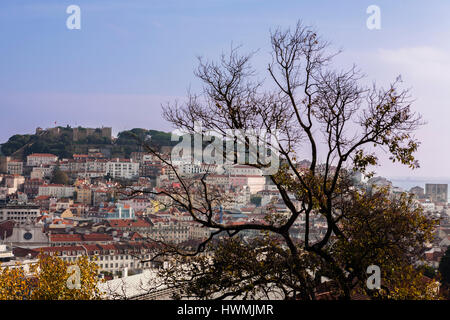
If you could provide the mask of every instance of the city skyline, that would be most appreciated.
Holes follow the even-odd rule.
[[[381,11],[381,30],[370,30],[366,27],[367,9],[372,1],[348,1],[344,5],[322,0],[319,5],[306,2],[289,1],[283,6],[268,2],[193,1],[188,4],[178,1],[159,3],[152,1],[137,1],[130,3],[79,0],[77,4],[81,9],[81,30],[68,30],[65,25],[69,1],[4,1],[0,6],[0,34],[7,45],[1,53],[0,104],[4,112],[0,121],[0,143],[4,143],[12,134],[33,133],[36,127],[50,127],[54,125],[112,126],[116,132],[137,127],[167,131],[173,130],[161,117],[161,104],[184,99],[187,87],[199,92],[200,84],[193,76],[197,56],[215,59],[232,44],[241,45],[244,53],[259,48],[253,64],[265,78],[265,65],[268,61],[268,32],[278,26],[284,27],[291,26],[300,18],[307,24],[313,25],[334,47],[344,49],[337,61],[342,68],[355,62],[366,74],[368,82],[373,81],[385,86],[400,74],[415,100],[413,109],[422,114],[427,125],[417,131],[417,137],[422,143],[417,154],[421,167],[413,172],[382,158],[382,166],[375,168],[378,174],[385,176],[439,177],[450,171],[450,165],[443,161],[436,167],[435,161],[449,156],[445,146],[435,144],[450,138],[450,133],[445,130],[445,120],[450,114],[445,104],[450,98],[446,85],[450,67],[450,49],[442,41],[450,32],[450,24],[444,17],[450,9],[450,4],[440,2],[431,7],[419,1],[410,1],[407,7],[386,1],[377,1]]]

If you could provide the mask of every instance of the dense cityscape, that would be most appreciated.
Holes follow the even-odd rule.
[[[151,277],[156,281],[158,271],[174,261],[168,258],[151,259],[155,254],[158,241],[185,247],[192,247],[208,238],[213,230],[195,222],[190,214],[176,206],[166,194],[158,195],[157,190],[169,188],[180,188],[180,181],[174,170],[184,178],[208,173],[212,166],[202,163],[173,163],[170,167],[164,159],[170,160],[171,146],[160,146],[161,154],[157,157],[149,152],[133,151],[128,158],[113,158],[109,148],[92,148],[88,145],[85,154],[74,154],[67,159],[48,153],[23,154],[24,145],[11,155],[1,157],[0,168],[0,257],[3,268],[36,263],[38,254],[43,253],[57,256],[70,263],[85,254],[98,265],[99,277],[106,280],[102,287],[105,291],[112,291],[111,286],[116,283],[115,292],[108,292],[110,297],[120,297],[118,279],[134,281]],[[248,165],[230,164],[217,167],[206,175],[206,183],[219,187],[228,197],[217,211],[219,221],[229,225],[235,225],[252,222],[264,223],[268,214],[289,215],[289,211],[275,185],[262,174],[262,170]],[[382,177],[365,178],[362,174],[355,173],[352,178],[356,186],[368,190],[387,187],[392,196],[408,192],[427,215],[440,220],[433,241],[427,244],[424,263],[436,271],[439,266],[439,262],[450,242],[450,208],[448,204],[448,184],[428,184],[405,190],[395,186],[387,179]],[[170,298],[170,290],[161,289],[150,293],[130,285],[128,297],[153,298]],[[319,214],[311,220],[310,239],[319,240],[326,231],[326,222]],[[116,140],[111,134],[111,128],[94,129],[72,130],[86,132],[84,137],[99,135],[112,143]],[[290,231],[294,239],[303,240],[305,233],[305,219],[299,218]],[[122,192],[124,180],[130,186],[155,192],[131,197]],[[37,128],[36,134],[58,136],[62,130],[57,127],[44,130]],[[243,239],[257,236],[257,232],[249,230],[242,233]],[[295,164],[300,169],[309,167],[310,161],[304,160]],[[80,134],[74,134],[72,140],[77,141]]]
[[[35,317],[42,309],[46,314],[90,316],[89,305],[104,317],[109,310],[115,318],[125,310],[125,315],[185,319],[285,319],[306,317],[308,308],[322,317],[339,315],[363,317],[378,312],[385,318],[391,306],[411,310],[409,301],[419,301],[416,305],[429,311],[450,301],[450,171],[447,122],[449,116],[450,48],[442,39],[448,38],[450,2],[347,1],[173,0],[165,1],[79,0],[2,0],[0,6],[0,161],[0,305],[13,304],[13,315]],[[368,306],[359,311],[354,306]]]

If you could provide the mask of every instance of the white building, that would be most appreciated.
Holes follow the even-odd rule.
[[[435,211],[435,204],[432,202],[422,202],[421,205],[423,208],[425,212],[431,212]]]
[[[149,243],[135,242],[128,243],[93,244],[57,246],[52,246],[36,248],[35,251],[56,256],[67,262],[74,262],[80,257],[84,255],[88,256],[90,260],[94,262],[98,265],[100,274],[106,272],[114,275],[118,275],[122,274],[124,270],[137,271],[153,268],[156,263],[149,260],[155,255],[154,250]]]
[[[49,164],[56,162],[59,158],[55,155],[51,154],[44,154],[37,153],[27,156],[27,166],[37,166]]]
[[[39,189],[38,196],[49,196],[59,198],[73,197],[75,189],[75,188],[71,186],[67,186],[60,184],[47,184],[49,185],[45,185],[39,186]]]
[[[9,248],[4,244],[0,244],[0,263],[9,262],[12,258],[13,260],[14,256],[11,248]]]
[[[0,221],[12,220],[13,221],[22,224],[35,221],[40,215],[40,210],[38,206],[22,205],[8,205],[0,207]]]
[[[261,169],[246,165],[233,165],[235,166],[231,166],[228,170],[230,175],[241,175],[258,176],[262,176],[262,171]]]
[[[107,167],[106,174],[109,174],[113,178],[129,179],[133,179],[139,176],[139,163],[131,160],[125,159],[117,159],[112,160],[107,163]]]
[[[171,300],[176,289],[167,286],[164,282],[164,278],[159,276],[158,269],[146,269],[141,273],[129,276],[125,270],[123,273],[123,277],[98,283],[98,287],[108,301],[109,300]]]
[[[8,174],[17,175],[22,175],[23,173],[23,162],[19,160],[11,160],[7,162],[7,172]]]
[[[41,179],[49,177],[53,174],[54,168],[56,166],[45,165],[47,166],[37,166],[33,168],[31,173],[30,176],[31,177],[36,179]]]
[[[6,194],[11,194],[16,193],[19,188],[25,183],[25,179],[23,176],[19,175],[8,175],[3,178],[6,189]]]
[[[182,174],[197,174],[201,172],[201,166],[196,164],[190,163],[186,163],[178,166],[178,172],[180,172]]]
[[[20,175],[6,175],[8,176],[4,176],[5,184],[6,187],[16,189],[20,188],[25,182],[25,177],[24,177]]]

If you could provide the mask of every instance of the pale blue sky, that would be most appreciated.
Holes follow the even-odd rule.
[[[242,44],[244,50],[260,49],[253,65],[260,68],[263,77],[268,57],[269,30],[279,26],[293,26],[298,19],[315,26],[323,36],[345,51],[336,62],[345,65],[355,62],[373,79],[385,84],[400,73],[416,99],[415,110],[421,112],[429,124],[417,133],[423,143],[418,155],[423,167],[413,174],[421,176],[450,176],[449,148],[450,132],[448,128],[450,92],[450,2],[445,0],[438,1],[318,0],[275,1],[253,0],[169,0],[163,1],[139,0],[0,0],[0,144],[13,134],[33,132],[36,127],[52,127],[56,121],[58,125],[112,126],[115,132],[135,127],[170,130],[169,125],[160,117],[160,103],[183,97],[187,88],[197,89],[199,84],[192,74],[198,54],[213,59],[232,44]],[[66,9],[71,3],[81,7],[81,30],[67,30],[66,25]],[[367,30],[366,25],[366,8],[373,3],[381,8],[381,30]],[[394,166],[384,166],[377,171],[386,175],[408,175],[410,171]]]

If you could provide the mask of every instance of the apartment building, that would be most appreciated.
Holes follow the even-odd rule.
[[[103,244],[107,244],[112,242],[114,238],[110,235],[101,233],[88,233],[84,234],[70,233],[53,233],[55,234],[50,233],[49,236],[50,246],[69,246],[82,245]]]
[[[152,239],[163,241],[169,243],[179,244],[191,240],[200,240],[208,238],[210,234],[210,230],[204,227],[198,223],[191,221],[179,221],[171,219],[164,219],[160,220],[156,219],[152,220],[153,226],[146,235]]]
[[[86,204],[91,204],[92,200],[92,193],[91,189],[87,186],[80,186],[76,188],[76,193],[77,199],[76,197],[76,202]]]
[[[75,189],[75,188],[71,186],[67,186],[59,184],[46,184],[48,185],[43,185],[39,186],[39,189],[38,196],[49,196],[58,198],[73,197]]]
[[[50,164],[55,162],[59,159],[56,155],[43,153],[33,153],[35,154],[28,155],[27,158],[27,166],[38,166]]]
[[[39,187],[44,184],[44,180],[40,179],[29,179],[25,181],[24,186],[24,193],[25,193],[29,196],[34,197],[38,195],[39,191]]]
[[[13,174],[22,175],[23,173],[23,163],[21,160],[13,159],[12,157],[6,156],[0,156],[0,173]]]
[[[123,232],[137,232],[143,234],[145,234],[149,232],[152,228],[152,224],[147,221],[143,219],[111,219],[107,221],[108,225],[113,229],[122,231]]]
[[[50,178],[53,173],[55,166],[56,165],[41,165],[39,166],[33,167],[32,171],[30,175],[31,178],[39,178],[37,179]]]
[[[447,203],[448,201],[448,184],[425,184],[425,196],[427,196],[433,202],[443,202]]]
[[[201,172],[202,171],[202,167],[200,165],[191,163],[186,163],[179,165],[177,171],[182,174],[186,175],[193,174],[197,174]]]
[[[7,204],[9,205],[4,205],[0,206],[0,221],[5,221],[10,220],[20,224],[24,224],[28,222],[34,222],[40,215],[40,210],[39,206],[29,205],[11,205]]]
[[[128,159],[121,159],[117,158],[107,162],[106,170],[106,174],[109,174],[112,178],[127,179],[136,179],[139,175],[139,163]]]
[[[19,160],[15,160],[13,159],[7,162],[7,173],[13,175],[22,175],[23,173],[23,162]]]
[[[24,177],[20,175],[6,175],[5,177],[4,175],[5,186],[8,188],[16,190],[20,188],[25,182],[25,177]]]
[[[128,242],[126,243],[102,244],[71,245],[69,246],[45,247],[34,249],[37,253],[42,251],[43,253],[58,257],[67,262],[74,262],[80,257],[86,255],[99,266],[99,273],[107,272],[116,275],[121,274],[124,269],[133,270],[141,270],[151,268],[156,266],[155,262],[146,261],[153,257],[154,245],[144,242]]]
[[[230,176],[229,179],[230,186],[235,187],[243,187],[247,186],[248,187],[251,194],[254,194],[260,191],[264,190],[265,184],[265,177],[263,176],[238,175],[237,175],[235,176]]]
[[[258,176],[262,176],[262,171],[261,169],[246,165],[232,165],[228,170],[230,175],[235,175],[239,176],[243,175]]]

